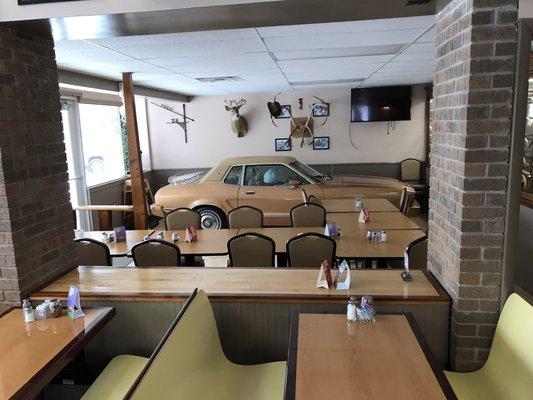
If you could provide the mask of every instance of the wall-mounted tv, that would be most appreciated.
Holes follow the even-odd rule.
[[[352,89],[351,94],[351,122],[390,121],[411,120],[411,86],[393,86],[391,87],[382,87],[370,88]]]

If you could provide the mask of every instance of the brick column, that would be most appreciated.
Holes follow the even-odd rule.
[[[500,308],[500,288],[503,258],[503,238],[506,198],[517,31],[517,0],[454,0],[437,15],[436,40],[437,63],[434,79],[434,122],[430,158],[431,162],[428,267],[447,290],[453,299],[450,352],[452,368],[459,370],[471,370],[479,367],[487,357]]]
[[[44,38],[27,32],[19,31],[0,25],[0,302],[17,303],[35,287],[52,279],[74,263],[73,230],[74,225],[69,193],[66,159],[60,111],[59,91],[53,41],[49,33]]]

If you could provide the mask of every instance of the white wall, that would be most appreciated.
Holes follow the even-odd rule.
[[[54,17],[80,16],[148,11],[177,9],[195,7],[226,5],[262,2],[267,1],[280,1],[278,0],[151,0],[95,0],[73,1],[62,3],[53,3],[19,6],[17,0],[0,0],[0,21],[12,21]]]
[[[306,115],[309,103],[314,101],[313,95],[319,96],[330,103],[330,116],[325,126],[319,126],[322,118],[316,118],[314,122],[315,136],[330,136],[330,150],[322,151],[313,150],[311,146],[299,147],[299,140],[293,140],[293,150],[289,152],[274,152],[274,139],[289,136],[289,119],[275,120],[280,126],[276,128],[271,123],[266,105],[274,97],[273,93],[259,93],[223,96],[205,96],[195,97],[191,103],[187,104],[187,115],[196,120],[189,125],[189,143],[185,144],[182,130],[176,125],[167,124],[174,115],[148,102],[148,115],[153,169],[164,169],[213,166],[220,159],[233,156],[276,155],[288,155],[293,156],[304,162],[313,164],[383,162],[397,162],[409,157],[425,160],[425,91],[423,86],[414,86],[410,121],[396,121],[396,129],[387,135],[387,122],[356,123],[350,124],[350,89],[348,88],[282,93],[278,98],[280,104],[291,104],[294,117]],[[241,109],[241,113],[248,120],[249,130],[246,136],[239,138],[230,130],[230,113],[224,110],[224,98],[240,99],[242,97],[248,101]],[[162,102],[181,112],[181,103]],[[304,110],[298,110],[298,97],[304,98]],[[349,137],[350,131],[352,139],[358,150],[351,145]],[[162,101],[152,100],[158,103]]]

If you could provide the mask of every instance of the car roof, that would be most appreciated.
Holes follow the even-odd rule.
[[[250,156],[246,157],[232,157],[221,160],[218,165],[212,168],[204,177],[200,182],[207,182],[220,181],[225,175],[230,167],[234,165],[255,164],[267,164],[271,163],[280,164],[288,164],[297,160],[293,157],[285,156]]]

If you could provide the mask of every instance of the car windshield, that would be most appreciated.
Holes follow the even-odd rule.
[[[326,175],[319,172],[305,164],[302,163],[298,161],[293,162],[289,165],[306,176],[312,180],[316,183],[320,183],[327,179]]]

